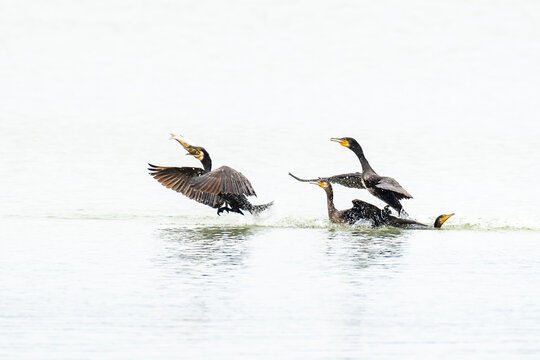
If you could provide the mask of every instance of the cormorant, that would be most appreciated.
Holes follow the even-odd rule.
[[[353,207],[346,210],[337,210],[333,203],[333,191],[332,186],[325,177],[317,180],[308,180],[299,178],[290,173],[288,174],[297,180],[317,185],[325,190],[327,197],[328,216],[331,222],[338,223],[354,224],[361,220],[370,221],[372,227],[386,226],[385,225],[398,227],[417,226],[427,227],[428,225],[409,219],[399,218],[391,215],[388,206],[383,209],[358,199],[352,200]],[[448,218],[454,215],[454,213],[451,214],[438,216],[433,225],[436,228],[440,228]]]
[[[166,187],[181,193],[191,199],[217,209],[217,214],[220,215],[223,211],[236,212],[243,215],[242,210],[246,210],[253,214],[257,214],[271,206],[273,202],[260,205],[252,205],[245,196],[257,195],[248,179],[241,173],[227,166],[222,166],[212,171],[212,163],[209,153],[202,147],[190,145],[184,138],[171,134],[171,139],[175,139],[189,152],[185,155],[191,155],[201,161],[203,168],[191,167],[166,167],[149,164],[150,175]]]
[[[398,212],[398,215],[406,214],[400,202],[403,199],[411,199],[412,197],[396,180],[390,177],[379,176],[371,167],[361,147],[355,139],[348,137],[342,138],[332,138],[329,140],[337,142],[353,151],[357,156],[360,161],[363,170],[361,180],[365,188],[373,195],[386,203]]]

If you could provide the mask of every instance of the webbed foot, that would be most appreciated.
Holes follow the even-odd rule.
[[[228,207],[224,206],[225,207],[218,208],[217,213],[217,214],[219,217],[221,213],[225,211],[227,211],[228,214],[230,211],[230,209]]]
[[[400,217],[409,218],[409,215],[402,207],[398,213],[399,218]]]
[[[241,215],[245,215],[244,214],[240,209],[241,208],[234,208],[234,207],[230,209],[230,211],[238,213]]]

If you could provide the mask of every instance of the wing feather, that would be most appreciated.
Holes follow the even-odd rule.
[[[349,173],[336,175],[328,177],[322,177],[315,179],[304,179],[297,177],[289,172],[289,175],[299,181],[304,182],[310,182],[314,181],[325,180],[331,183],[340,185],[351,188],[357,188],[361,189],[365,187],[362,181],[362,172],[356,172],[354,173]]]
[[[406,198],[409,199],[413,197],[394,179],[389,177],[380,177],[379,180],[375,186],[376,187],[380,189],[387,190],[394,192],[397,198],[400,199]]]
[[[200,191],[217,195],[218,194],[230,194],[251,196],[256,194],[249,180],[241,173],[227,166],[223,166],[197,177],[193,178],[191,183],[194,189]]]
[[[219,207],[223,204],[223,200],[218,194],[207,193],[193,188],[192,183],[193,179],[197,178],[206,173],[202,168],[188,167],[165,167],[148,164],[150,175],[153,177],[164,186],[182,194],[191,199],[204,204],[215,208]]]
[[[365,187],[362,181],[362,172],[356,172],[354,173],[349,173],[332,176],[328,178],[328,182],[337,184],[351,188],[359,188],[361,189]]]

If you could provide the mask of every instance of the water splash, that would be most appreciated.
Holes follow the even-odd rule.
[[[103,213],[87,212],[83,210],[68,212],[60,212],[52,214],[16,214],[4,215],[0,217],[6,219],[27,218],[42,219],[73,220],[138,221],[156,223],[165,226],[175,226],[182,225],[196,227],[251,228],[321,229],[376,232],[403,231],[407,230],[387,226],[375,229],[370,226],[369,222],[360,222],[352,226],[340,224],[334,224],[324,217],[310,217],[280,216],[270,213],[259,216],[239,216],[233,215],[229,216],[201,215],[183,215],[175,216],[160,214],[134,213]],[[479,218],[460,218],[456,215],[437,231],[540,231],[540,226],[509,219]],[[412,227],[408,229],[421,230],[436,230],[431,227]],[[424,220],[425,223],[431,223],[431,220]]]

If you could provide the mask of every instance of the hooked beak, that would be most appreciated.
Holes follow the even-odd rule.
[[[435,227],[439,228],[451,217],[455,215],[455,213],[450,213],[452,214],[443,215],[439,216],[436,221],[435,223]]]
[[[325,188],[326,187],[326,183],[322,180],[318,180],[314,181],[311,181],[308,183],[316,185],[322,188]]]
[[[442,223],[443,223],[449,219],[451,217],[455,215],[455,213],[450,213],[452,214],[444,215],[443,215],[441,219]]]
[[[332,138],[329,140],[336,142],[337,142],[341,145],[347,147],[349,147],[349,143],[346,139],[342,138]]]

